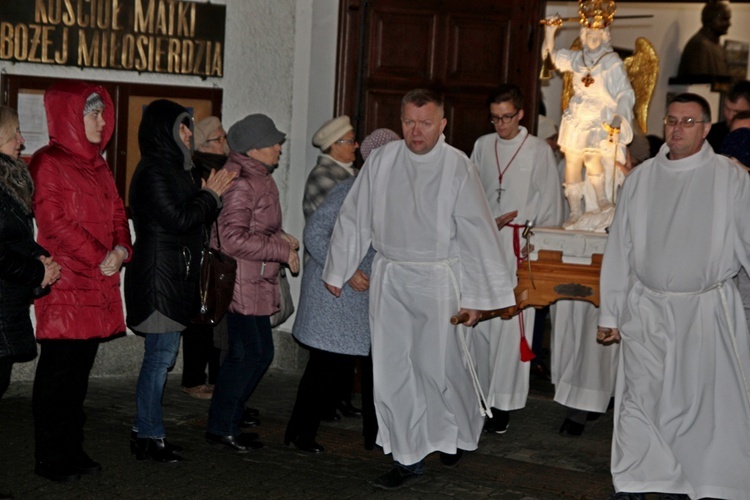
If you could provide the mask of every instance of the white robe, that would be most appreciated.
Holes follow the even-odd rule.
[[[546,142],[528,133],[526,127],[520,127],[520,132],[513,139],[505,140],[494,133],[480,137],[475,143],[472,158],[477,167],[492,212],[495,217],[516,210],[519,214],[512,223],[523,224],[528,220],[535,220],[538,227],[558,226],[562,219],[562,189],[553,152]],[[525,406],[529,388],[529,363],[520,361],[521,317],[524,323],[524,333],[530,347],[532,343],[535,314],[534,309],[528,309],[521,314],[508,320],[497,318],[479,323],[470,336],[472,347],[477,363],[477,373],[489,405],[504,410],[520,409]],[[517,262],[513,244],[515,229],[507,226],[499,232],[505,254],[506,266],[513,271],[513,286],[517,284]],[[517,151],[517,155],[503,175],[501,200],[498,204],[499,175],[498,164],[503,171]],[[522,245],[526,240],[519,238]]]
[[[599,310],[594,305],[584,301],[570,300],[562,300],[555,303],[553,319],[552,353],[551,368],[552,382],[555,386],[554,400],[567,407],[581,410],[604,413],[614,392],[618,363],[619,345],[604,346],[596,341]]]
[[[457,449],[476,450],[483,420],[460,342],[466,327],[453,327],[448,319],[462,307],[485,310],[509,306],[515,302],[509,271],[503,262],[502,251],[475,167],[464,154],[444,143],[442,136],[433,150],[424,155],[416,155],[406,148],[404,141],[393,142],[373,151],[343,205],[333,233],[323,277],[325,282],[339,287],[353,275],[371,243],[377,252],[370,282],[370,314],[374,379],[374,396],[379,427],[377,443],[398,462],[409,466],[435,451],[455,453]]]
[[[739,294],[732,279],[742,265],[748,268],[750,244],[750,176],[729,160],[715,154],[706,142],[701,151],[682,160],[668,161],[666,144],[654,160],[645,161],[625,181],[609,236],[602,268],[600,325],[620,328],[622,338],[616,390],[616,406],[611,465],[616,491],[685,493],[694,498],[747,499],[750,494],[750,391],[750,351],[747,326]]]

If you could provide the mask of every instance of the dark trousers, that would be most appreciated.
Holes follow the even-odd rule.
[[[7,389],[9,385],[12,371],[13,363],[13,359],[10,356],[6,357],[0,357],[0,399]]]
[[[361,371],[361,390],[363,421],[363,433],[365,444],[374,444],[377,436],[378,426],[375,410],[373,391],[373,375],[372,354],[367,354],[369,356],[359,357],[360,362],[359,367]]]
[[[534,364],[539,363],[544,365],[543,356],[543,351],[544,333],[546,325],[546,321],[549,314],[549,306],[535,310],[535,321],[531,348],[536,357],[530,362]]]
[[[190,326],[182,332],[183,352],[183,363],[182,386],[187,388],[199,386],[206,383],[215,384],[219,365],[220,350],[214,346],[213,337],[213,326],[196,324]],[[205,374],[208,367],[208,380]]]
[[[32,405],[35,433],[35,457],[37,461],[54,462],[73,459],[81,452],[84,438],[83,430],[86,418],[83,406],[87,391],[90,372],[96,356],[99,344],[98,338],[89,340],[40,340],[40,353],[33,388]]]
[[[351,378],[356,360],[355,356],[330,352],[309,347],[309,359],[299,385],[293,411],[286,430],[285,441],[297,440],[310,441],[315,439],[322,417],[330,412],[330,408],[334,407],[340,396],[339,387],[343,377]]]
[[[250,396],[273,359],[274,348],[269,316],[249,316],[232,313],[227,313],[228,339],[228,350],[220,367],[210,407],[207,431],[216,434],[226,436],[239,434],[241,421],[245,403]]]

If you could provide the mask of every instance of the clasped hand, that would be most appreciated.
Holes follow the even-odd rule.
[[[117,273],[118,273],[126,256],[126,252],[119,248],[117,248],[108,253],[103,262],[99,266],[101,273],[105,276],[112,276]]]
[[[620,331],[616,328],[610,328],[606,327],[598,326],[597,331],[597,342],[598,342],[604,345],[610,345],[614,343],[619,343],[621,340]]]
[[[44,275],[43,280],[40,286],[43,288],[53,284],[58,281],[61,275],[61,266],[57,263],[50,257],[46,256],[40,256],[39,259],[45,266],[45,271]]]

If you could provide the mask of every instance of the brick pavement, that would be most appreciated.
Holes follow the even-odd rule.
[[[469,454],[456,469],[444,469],[435,455],[428,458],[425,480],[398,492],[384,492],[371,486],[371,480],[389,469],[391,461],[379,451],[363,450],[360,419],[345,419],[338,423],[324,423],[317,438],[327,452],[313,457],[282,445],[283,435],[296,390],[298,375],[275,370],[266,375],[249,404],[260,409],[262,424],[257,430],[266,447],[243,456],[214,450],[202,440],[209,402],[190,398],[179,391],[179,376],[170,376],[164,400],[166,424],[169,439],[184,446],[185,461],[178,466],[161,466],[150,461],[138,462],[129,454],[128,436],[134,408],[134,378],[92,378],[87,401],[86,451],[106,469],[100,476],[84,476],[80,482],[65,484],[52,483],[33,474],[33,439],[30,404],[31,382],[14,383],[0,404],[0,491],[12,493],[16,499],[205,498],[440,498],[557,499],[605,499],[613,491],[608,468],[612,413],[588,425],[580,439],[561,435],[557,431],[566,411],[550,400],[550,386],[536,383],[526,409],[513,413],[507,435],[482,435],[479,450]]]

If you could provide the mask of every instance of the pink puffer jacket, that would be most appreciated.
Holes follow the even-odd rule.
[[[259,162],[243,154],[231,152],[224,169],[239,173],[233,185],[223,196],[223,207],[218,220],[222,251],[236,259],[238,263],[237,276],[230,311],[246,315],[269,316],[279,310],[278,272],[281,264],[288,262],[291,245],[280,237],[282,220],[278,189],[268,168]],[[216,247],[216,235],[213,234],[212,245]]]

